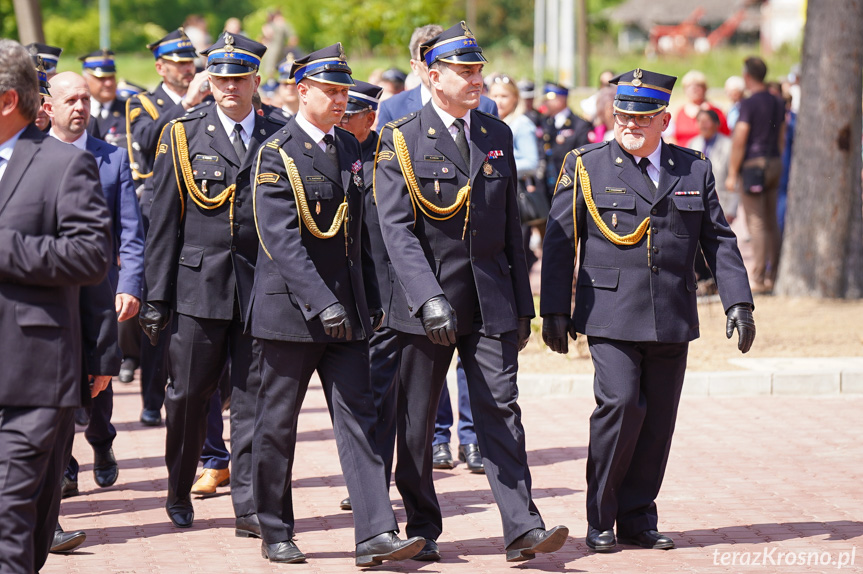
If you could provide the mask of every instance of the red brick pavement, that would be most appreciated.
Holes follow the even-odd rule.
[[[854,562],[842,571],[863,571],[863,447],[860,440],[863,397],[822,397],[687,398],[683,401],[665,483],[658,502],[661,529],[677,540],[677,550],[657,551],[630,548],[606,555],[591,554],[584,544],[585,459],[591,401],[566,397],[522,400],[535,499],[548,525],[567,524],[572,536],[561,551],[515,566],[505,563],[500,523],[486,479],[460,468],[436,473],[436,485],[444,514],[445,531],[439,541],[444,560],[439,563],[386,563],[374,570],[458,573],[519,571],[644,573],[695,572],[836,572],[836,565],[784,565],[785,553],[812,552],[825,560],[838,560],[841,553],[854,551]],[[196,520],[192,530],[173,529],[163,509],[167,476],[163,461],[164,427],[149,430],[137,422],[140,406],[137,384],[116,384],[114,419],[119,433],[114,446],[121,470],[117,485],[99,490],[92,479],[92,453],[79,433],[74,450],[81,464],[80,496],[63,501],[61,523],[67,530],[85,529],[89,538],[76,554],[65,556],[52,555],[42,573],[161,573],[354,572],[352,515],[338,510],[338,501],[346,495],[325,403],[319,387],[311,388],[301,420],[294,484],[299,547],[309,556],[306,565],[270,565],[260,557],[260,541],[235,538],[229,493],[195,502]],[[395,488],[392,499],[402,526],[405,516]],[[741,560],[766,562],[767,566],[740,565]],[[721,564],[734,558],[730,553],[738,551],[737,566]]]

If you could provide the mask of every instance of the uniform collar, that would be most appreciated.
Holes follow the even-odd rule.
[[[320,146],[324,136],[329,134],[334,137],[334,127],[331,127],[328,132],[324,132],[306,119],[301,110],[295,115],[295,120],[301,128],[312,140],[314,142]]]
[[[244,119],[239,122],[237,122],[225,115],[217,104],[216,109],[217,115],[229,138],[234,130],[234,124],[239,123],[243,129],[243,139],[245,144],[248,145],[249,140],[254,130],[255,124],[255,111],[253,106],[249,113]]]
[[[161,86],[166,95],[172,100],[174,104],[178,104],[185,97],[178,94],[169,88],[168,85],[162,82]]]
[[[432,105],[435,111],[438,115],[447,129],[450,130],[456,118],[447,112],[440,108],[434,100],[432,100]],[[470,111],[465,116],[461,118],[465,123],[465,131],[468,141],[470,140]]]

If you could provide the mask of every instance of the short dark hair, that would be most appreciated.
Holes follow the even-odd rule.
[[[412,59],[422,61],[422,58],[420,54],[420,45],[440,34],[444,31],[441,25],[435,24],[429,24],[427,25],[415,28],[410,39],[409,48]]]
[[[41,104],[37,74],[31,57],[27,50],[20,44],[12,40],[0,38],[0,60],[3,64],[0,68],[0,95],[13,90],[18,94],[18,102],[17,109],[28,122],[33,122],[36,118],[38,110]]]
[[[716,126],[720,125],[720,120],[718,115],[716,111],[711,109],[704,109],[699,111],[698,116],[707,115]]]
[[[753,56],[745,59],[744,64],[744,73],[745,73],[758,82],[763,82],[767,74],[767,67],[765,63],[761,58]]]

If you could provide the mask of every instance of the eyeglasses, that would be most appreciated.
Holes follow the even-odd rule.
[[[641,128],[645,128],[649,126],[654,118],[663,113],[662,111],[652,115],[634,115],[619,113],[613,113],[617,124],[622,127],[628,126],[630,122],[634,123]]]
[[[515,83],[510,76],[503,74],[499,74],[501,75],[494,76],[491,83],[498,83],[513,84]]]

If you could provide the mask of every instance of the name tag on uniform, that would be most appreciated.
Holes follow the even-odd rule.
[[[618,193],[622,194],[626,193],[626,189],[622,188],[606,187],[605,190],[606,193]]]
[[[447,160],[444,156],[430,155],[425,155],[424,158],[427,161],[432,161],[443,162]]]
[[[701,192],[697,190],[693,190],[695,191],[675,191],[674,194],[676,196],[700,196]]]
[[[325,182],[326,178],[323,176],[305,176],[304,179],[307,182]]]
[[[219,160],[218,156],[205,155],[201,154],[197,154],[194,158],[194,161],[208,161],[215,162]]]

